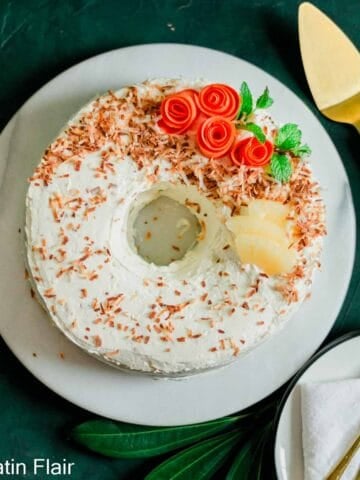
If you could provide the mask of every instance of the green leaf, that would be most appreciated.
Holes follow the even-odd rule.
[[[239,113],[237,119],[241,118],[244,114],[246,116],[250,115],[253,110],[253,102],[252,95],[248,86],[246,82],[245,81],[241,84],[240,93],[240,94],[242,101]]]
[[[266,136],[263,131],[261,127],[255,124],[255,123],[250,122],[243,125],[240,125],[236,128],[243,129],[249,131],[254,134],[254,136],[258,139],[260,143],[265,143],[266,139]]]
[[[287,155],[275,153],[271,159],[270,165],[271,169],[271,173],[274,178],[280,182],[285,183],[289,181],[291,177],[292,171],[292,165],[290,160]]]
[[[302,145],[297,147],[294,147],[291,151],[295,156],[304,157],[302,156],[307,156],[311,154],[311,150],[309,146],[306,144]]]
[[[124,423],[117,423],[105,420],[95,420],[86,422],[75,427],[70,435],[72,439],[91,450],[109,457],[120,458],[144,458],[151,457],[165,453],[186,446],[215,434],[230,427],[243,418],[247,418],[251,413],[238,416],[230,417],[226,417],[206,423],[191,425],[172,427],[149,427]]]
[[[296,124],[289,123],[282,126],[279,130],[275,139],[275,145],[278,149],[283,150],[289,150],[294,148],[300,145],[301,139],[301,132]]]
[[[268,444],[271,437],[271,433],[272,423],[267,424],[262,432],[262,435],[256,447],[253,457],[254,463],[253,463],[255,471],[252,473],[251,480],[261,480],[266,479],[268,480],[273,477],[269,471],[271,467],[269,469],[269,463],[268,447],[270,447],[272,453],[273,446]]]
[[[268,441],[271,424],[270,423],[248,440],[242,447],[235,459],[227,475],[225,480],[254,480],[255,478],[259,480],[263,478],[269,478],[265,476],[261,477],[264,467],[264,451],[267,440]]]
[[[269,90],[267,86],[264,91],[258,98],[256,102],[256,108],[259,109],[269,108],[273,103],[274,102],[272,98],[269,95]]]
[[[214,437],[214,438],[204,441],[173,456],[161,464],[149,473],[144,480],[206,480],[212,477],[225,461],[243,433],[241,432],[231,432]]]
[[[240,479],[245,480],[250,480],[250,476],[253,463],[253,453],[256,443],[253,438],[245,443],[236,457],[226,477],[226,480],[236,480]]]

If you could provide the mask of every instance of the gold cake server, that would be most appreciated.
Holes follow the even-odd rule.
[[[340,480],[342,477],[345,471],[349,465],[352,459],[360,447],[360,435],[359,435],[346,453],[329,476],[327,476],[325,480]],[[360,474],[359,472],[354,480],[358,480]]]
[[[327,117],[334,121],[352,124],[360,131],[360,53],[346,35],[322,12],[309,2],[303,2],[299,8],[299,35],[301,54],[308,83],[316,104],[320,111]]]

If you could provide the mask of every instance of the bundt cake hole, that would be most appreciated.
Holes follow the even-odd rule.
[[[189,250],[195,246],[201,230],[200,224],[196,216],[192,213],[188,207],[177,201],[164,195],[161,195],[145,205],[138,213],[133,225],[134,235],[134,243],[138,254],[145,260],[150,263],[160,266],[168,265],[173,262],[181,260]]]

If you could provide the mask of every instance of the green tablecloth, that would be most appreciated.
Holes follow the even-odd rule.
[[[28,97],[58,73],[80,61],[111,49],[137,44],[157,42],[176,42],[200,45],[225,51],[254,63],[276,77],[294,91],[311,109],[330,134],[344,162],[351,183],[356,210],[360,204],[359,135],[350,127],[330,122],[319,114],[313,105],[301,65],[297,36],[297,0],[93,0],[1,0],[0,5],[0,127],[3,128],[9,119]],[[66,458],[76,464],[72,478],[97,480],[140,479],[157,461],[126,461],[106,459],[80,450],[67,440],[67,433],[71,426],[91,415],[59,398],[32,377],[1,342],[0,347],[0,461],[11,458],[30,463],[34,457]],[[352,38],[356,45],[360,45],[360,0],[314,0],[315,4],[329,14]],[[360,326],[359,258],[357,257],[350,289],[340,315],[331,333],[332,338]],[[26,478],[38,478],[29,474]]]

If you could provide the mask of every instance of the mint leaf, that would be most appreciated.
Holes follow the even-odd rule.
[[[275,153],[272,157],[270,162],[271,172],[272,176],[278,181],[284,183],[288,182],[290,180],[292,173],[292,165],[290,159],[285,155]]]
[[[256,102],[256,108],[259,109],[269,108],[273,103],[273,99],[269,96],[269,90],[267,86],[264,91],[258,98]]]
[[[294,147],[291,151],[295,156],[304,157],[302,156],[307,156],[311,154],[311,150],[309,146],[306,144],[302,145],[297,147]]]
[[[248,116],[252,112],[253,108],[253,102],[252,95],[248,86],[246,82],[241,83],[240,94],[242,101],[239,113],[237,119],[242,118],[240,117],[244,115]]]
[[[275,139],[275,145],[278,149],[283,150],[289,150],[299,146],[301,141],[301,132],[296,124],[289,123],[282,126],[279,130]]]
[[[266,139],[266,136],[263,131],[261,127],[255,124],[255,123],[250,122],[243,125],[239,125],[237,128],[249,131],[254,134],[254,135],[260,143],[265,143]]]

